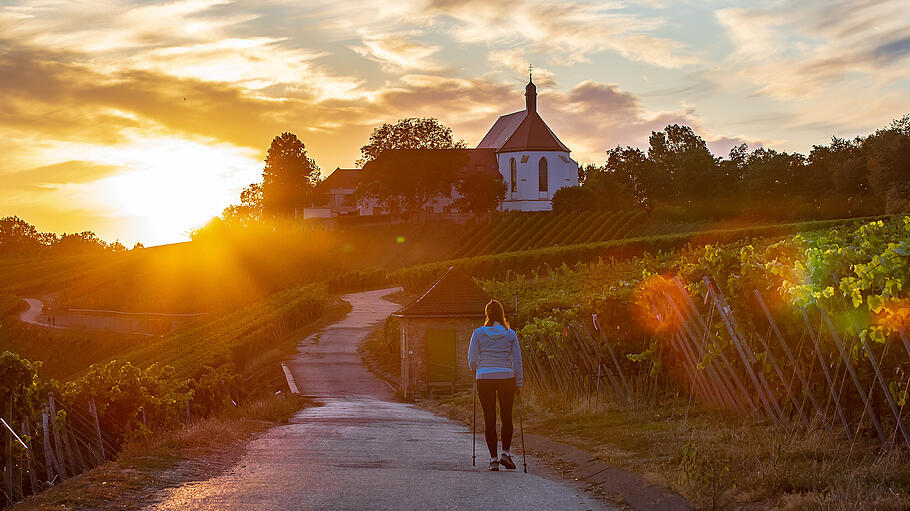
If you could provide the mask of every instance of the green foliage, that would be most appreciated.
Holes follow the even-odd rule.
[[[461,177],[456,181],[455,188],[461,196],[454,201],[455,207],[462,211],[467,211],[475,213],[484,213],[496,210],[506,194],[506,184],[498,173],[492,174],[477,172],[471,172]]]
[[[0,292],[0,320],[7,317],[15,315],[24,310],[25,310],[25,302],[17,296],[7,293]]]
[[[374,129],[370,136],[368,144],[361,147],[362,158],[356,164],[360,166],[376,159],[382,152],[392,149],[457,149],[467,147],[463,140],[454,141],[451,128],[444,125],[434,118],[404,118],[393,124],[385,123],[379,127]]]
[[[39,384],[37,371],[41,366],[40,362],[32,363],[7,350],[0,354],[0,403],[6,404],[12,401],[17,408],[23,410],[31,410],[39,399]],[[6,415],[6,405],[2,412]]]
[[[687,220],[710,218],[719,219],[745,216],[758,219],[785,221],[899,213],[908,211],[910,192],[907,162],[910,158],[910,135],[906,128],[910,116],[906,116],[868,136],[847,140],[834,137],[828,145],[816,145],[808,155],[759,148],[752,151],[744,144],[734,147],[725,160],[712,155],[703,139],[688,126],[672,125],[651,134],[647,153],[632,147],[617,147],[608,151],[605,169],[632,192],[636,203],[656,212],[670,212]],[[592,198],[570,191],[583,203]]]
[[[829,226],[857,222],[852,220],[819,221],[790,224],[778,224],[735,229],[676,234],[638,238],[626,238],[609,241],[543,248],[469,257],[419,265],[390,272],[389,279],[411,290],[418,290],[430,284],[452,265],[458,266],[467,273],[479,278],[502,278],[510,274],[529,274],[535,271],[539,272],[565,264],[569,265],[600,260],[621,259],[676,250],[688,246],[700,246],[704,244],[729,242],[752,237],[766,237],[781,236],[801,231],[823,229]]]
[[[682,376],[681,357],[671,333],[678,327],[666,302],[666,294],[678,292],[668,276],[678,276],[702,310],[712,309],[700,299],[708,292],[701,277],[708,276],[732,307],[733,316],[755,352],[754,370],[765,373],[771,383],[779,380],[770,362],[772,354],[779,364],[790,365],[778,344],[761,342],[770,335],[768,322],[755,300],[753,290],[758,289],[768,303],[785,338],[791,339],[791,349],[796,349],[805,333],[801,307],[816,321],[824,308],[854,361],[858,375],[867,387],[875,384],[864,346],[853,339],[869,340],[870,349],[881,366],[890,393],[896,402],[907,402],[907,361],[900,334],[910,328],[910,217],[902,216],[880,219],[809,223],[731,231],[698,238],[699,244],[662,245],[665,249],[626,258],[583,259],[576,263],[561,248],[551,249],[565,258],[563,265],[524,266],[502,257],[467,260],[464,267],[477,269],[486,293],[509,304],[517,297],[519,305],[513,323],[526,349],[545,354],[564,344],[565,328],[575,322],[589,322],[590,314],[597,313],[599,326],[630,374],[646,369],[653,379],[690,391],[691,383]],[[725,325],[705,312],[710,331],[704,359],[696,361],[700,369],[723,351],[735,366],[740,364]],[[810,367],[783,369],[785,374],[798,369],[815,385],[825,385],[812,357],[797,362]],[[827,327],[821,327],[820,347],[832,361],[840,359]],[[842,403],[856,421],[863,408],[857,394],[844,393]],[[568,359],[558,363],[573,367]],[[511,271],[496,266],[504,263]]]

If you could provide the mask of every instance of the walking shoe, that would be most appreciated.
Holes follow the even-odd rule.
[[[500,458],[499,463],[506,469],[514,469],[517,467],[512,460],[510,455],[503,453]]]
[[[489,471],[499,471],[499,462],[496,460],[491,460],[490,463],[489,467]]]

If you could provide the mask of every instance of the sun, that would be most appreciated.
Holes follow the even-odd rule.
[[[219,213],[229,204],[237,201],[239,192],[242,187],[257,179],[260,164],[247,150],[233,146],[213,145],[176,138],[162,138],[131,145],[99,149],[93,160],[122,167],[122,172],[98,181],[95,188],[96,200],[110,209],[113,214],[125,218],[131,226],[132,236],[148,245],[167,243],[187,240],[189,231],[204,224]]]

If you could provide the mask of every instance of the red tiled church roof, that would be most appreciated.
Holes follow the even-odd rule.
[[[529,82],[526,88],[526,109],[521,111],[501,116],[478,144],[477,148],[491,148],[499,152],[522,151],[570,151],[549,128],[537,112],[536,103],[537,92],[533,82]]]
[[[499,148],[498,152],[523,151],[521,150],[550,151],[562,151],[569,152],[569,150],[556,136],[549,128],[540,116],[535,112],[530,112],[524,119],[504,144]]]
[[[466,274],[453,266],[448,269],[445,274],[417,299],[395,312],[392,316],[409,318],[420,317],[447,317],[480,318],[484,317],[484,308],[491,298]]]

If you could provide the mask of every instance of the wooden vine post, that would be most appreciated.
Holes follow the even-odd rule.
[[[746,389],[742,381],[723,351],[721,350],[717,354],[732,382],[736,391],[751,413],[757,413],[757,408],[752,397]],[[706,334],[710,332],[710,328],[702,317],[681,281],[676,277],[673,278],[674,283],[680,291],[687,304],[689,310],[693,317],[695,317],[699,325]]]
[[[826,359],[824,357],[819,344],[818,338],[812,326],[805,309],[801,309],[801,313],[808,332],[813,344],[813,347],[818,359],[830,391],[830,396],[835,405],[836,410],[845,430],[848,440],[852,443],[854,440],[854,435],[847,420],[838,395],[836,385],[831,376]]]
[[[28,471],[32,494],[36,494],[38,491],[38,482],[36,472],[37,467],[32,464],[32,458],[34,454],[32,436],[32,429],[31,431],[28,415],[26,415],[23,420],[22,425],[23,432],[27,435],[27,446],[29,453],[26,457],[27,469]]]
[[[872,351],[865,338],[860,339],[873,367],[877,379],[884,393],[887,402],[894,416],[899,429],[907,446],[910,447],[910,437],[901,417],[901,412],[893,398],[875,356]]]
[[[766,304],[757,288],[754,292],[758,302],[787,358],[794,368],[794,371],[802,387],[804,394],[813,406],[815,413],[821,415],[822,411],[819,403],[816,399],[804,374],[799,369],[798,363]]]
[[[66,453],[56,421],[57,416],[56,405],[53,392],[49,392],[49,398],[50,420],[52,429],[56,454],[55,458],[58,463],[57,468],[62,478],[68,477],[70,475],[67,469],[65,457]]]
[[[724,311],[729,307],[721,294],[716,290],[712,293],[712,285],[707,276],[702,278],[714,298],[714,304],[732,339],[737,352],[755,389],[769,419],[778,426],[786,427],[786,422],[783,418],[779,405],[768,387],[764,378],[757,375],[752,366],[754,355],[737,333]]]
[[[65,478],[61,470],[53,450],[51,442],[47,409],[42,410],[42,426],[44,447],[45,463],[48,478],[47,480],[48,484],[52,484],[58,474],[61,478]]]
[[[94,398],[89,402],[90,412],[93,416],[95,428],[97,436],[100,453],[101,459],[100,457],[99,463],[102,464],[106,461],[106,456],[100,424],[98,414],[97,408]]]
[[[832,336],[833,341],[860,396],[864,404],[867,413],[883,445],[887,443],[887,438],[874,410],[870,399],[859,379],[837,332],[827,313],[824,309],[820,309],[822,317]]]
[[[6,505],[10,505],[15,499],[13,487],[13,472],[14,468],[13,457],[13,436],[6,431],[0,425],[0,430],[5,438],[7,438],[5,453],[6,462],[6,466],[4,467],[3,482],[7,502]],[[8,403],[7,416],[12,423],[13,401],[11,398]]]

